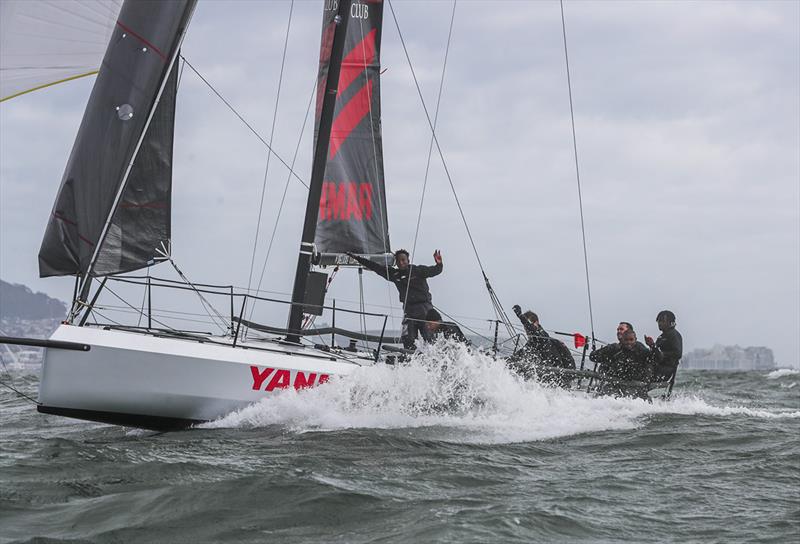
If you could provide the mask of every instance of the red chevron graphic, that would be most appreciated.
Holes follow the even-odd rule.
[[[373,82],[369,80],[367,85],[363,86],[339,112],[332,126],[329,151],[329,160],[335,157],[340,147],[363,118],[369,113],[372,87]],[[373,29],[354,47],[342,61],[338,90],[339,96],[356,80],[375,59],[375,41],[378,29]]]
[[[331,131],[329,155],[329,160],[335,157],[340,147],[349,136],[353,130],[370,111],[370,104],[372,87],[372,83],[371,79],[341,110],[335,120]]]
[[[375,42],[377,29],[373,29],[356,45],[346,57],[342,60],[338,91],[340,96],[359,75],[364,72],[366,67],[373,63],[375,56]]]

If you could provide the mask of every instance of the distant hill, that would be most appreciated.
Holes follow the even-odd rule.
[[[57,299],[52,298],[41,292],[34,293],[28,287],[18,284],[11,284],[0,280],[0,318],[33,320],[46,319],[60,319],[65,317],[67,311],[65,303]]]

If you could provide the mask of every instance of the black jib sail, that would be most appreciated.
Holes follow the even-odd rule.
[[[169,243],[172,153],[178,50],[196,0],[125,0],[86,108],[74,146],[68,162],[39,253],[40,276],[73,275],[105,275],[134,270],[152,264],[158,255],[158,248]]]
[[[361,0],[352,2],[338,89],[338,93],[320,202],[315,241],[321,264],[343,263],[348,260],[344,253],[351,252],[367,256],[382,256],[390,249],[385,195],[380,105],[380,49],[383,2],[379,0]],[[324,86],[328,73],[333,21],[338,5],[338,0],[327,0],[325,4],[317,95],[317,130]]]

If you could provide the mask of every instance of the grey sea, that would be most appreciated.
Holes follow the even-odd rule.
[[[599,398],[521,382],[492,360],[478,356],[446,361],[434,358],[399,368],[380,368],[304,392],[285,391],[215,422],[185,431],[162,434],[40,415],[32,404],[4,387],[0,395],[0,543],[275,542],[800,542],[800,373],[796,370],[742,373],[682,372],[671,402]],[[2,381],[35,398],[38,383],[37,368],[4,371]]]

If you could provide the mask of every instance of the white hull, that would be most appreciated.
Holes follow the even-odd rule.
[[[129,332],[63,325],[54,332],[51,340],[90,345],[89,352],[47,348],[43,362],[39,397],[40,411],[85,419],[156,429],[175,428],[214,419],[259,400],[282,388],[316,386],[330,376],[348,374],[360,366],[373,364],[368,359],[345,359],[311,348],[275,343],[251,344],[235,347],[181,339],[157,337]]]

